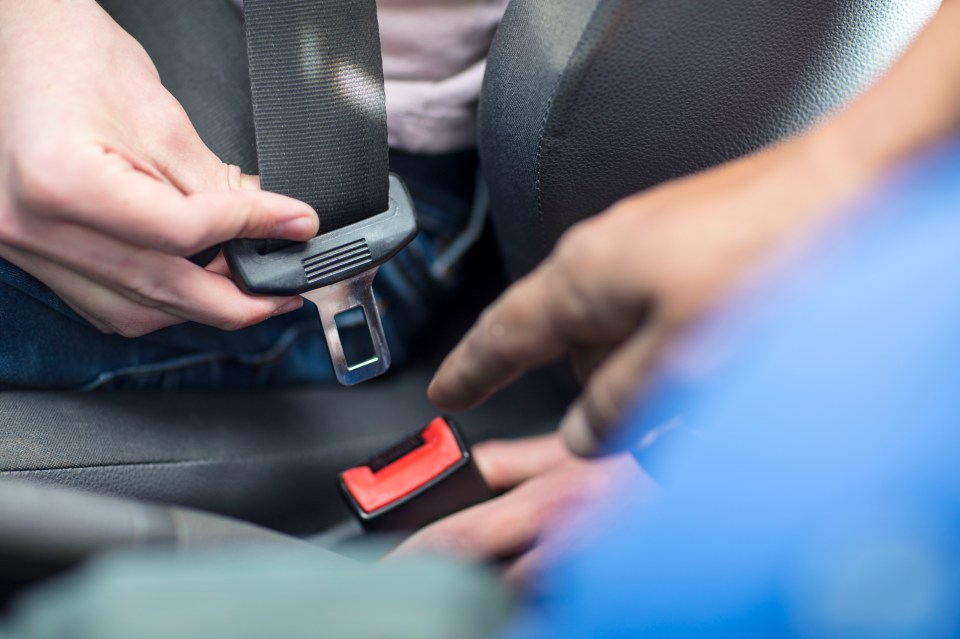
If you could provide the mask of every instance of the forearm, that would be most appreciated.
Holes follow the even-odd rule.
[[[960,131],[960,0],[945,0],[941,10],[902,58],[877,85],[843,111],[811,132],[803,142],[825,165],[825,170],[859,185],[874,180],[876,175],[927,146]]]

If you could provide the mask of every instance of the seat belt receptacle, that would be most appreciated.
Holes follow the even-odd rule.
[[[340,474],[340,488],[349,508],[368,532],[408,531],[418,529],[442,518],[491,498],[492,494],[477,467],[470,449],[455,422],[439,416],[419,432],[399,442],[363,463]]]

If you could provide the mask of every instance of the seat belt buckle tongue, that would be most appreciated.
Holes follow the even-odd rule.
[[[379,266],[394,256],[414,238],[418,229],[413,201],[401,179],[391,173],[388,210],[347,226],[320,235],[309,241],[271,252],[264,251],[261,244],[252,240],[235,240],[227,244],[225,253],[232,272],[241,287],[249,293],[263,295],[301,295],[316,305],[337,378],[344,385],[355,385],[381,375],[390,368],[391,359],[379,312],[371,287]],[[348,363],[336,321],[337,316],[357,308],[363,309],[371,340],[372,356],[360,362]]]
[[[363,463],[340,474],[340,488],[349,508],[368,532],[408,531],[421,528],[439,519],[487,500],[493,496],[475,463],[472,453],[456,423],[448,418],[438,417],[417,433],[400,441]]]

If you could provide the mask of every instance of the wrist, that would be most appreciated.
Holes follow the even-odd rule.
[[[783,142],[745,159],[741,170],[748,176],[760,198],[777,203],[774,214],[767,219],[770,224],[784,231],[817,224],[842,210],[846,204],[866,189],[876,177],[874,166],[866,157],[847,147],[844,141],[817,129]]]

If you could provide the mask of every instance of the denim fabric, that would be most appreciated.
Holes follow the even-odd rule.
[[[45,285],[7,262],[0,262],[0,389],[54,389],[180,390],[237,389],[323,383],[335,379],[315,308],[308,302],[301,310],[240,331],[228,332],[195,324],[175,326],[138,339],[101,334],[56,297]],[[391,167],[405,179],[417,206],[421,230],[414,242],[381,269],[374,286],[395,363],[403,363],[411,338],[426,327],[455,282],[440,282],[431,277],[428,269],[440,250],[458,234],[468,219],[476,162],[474,152],[434,156],[416,156],[392,152]],[[364,326],[342,331],[345,348],[361,337]]]

